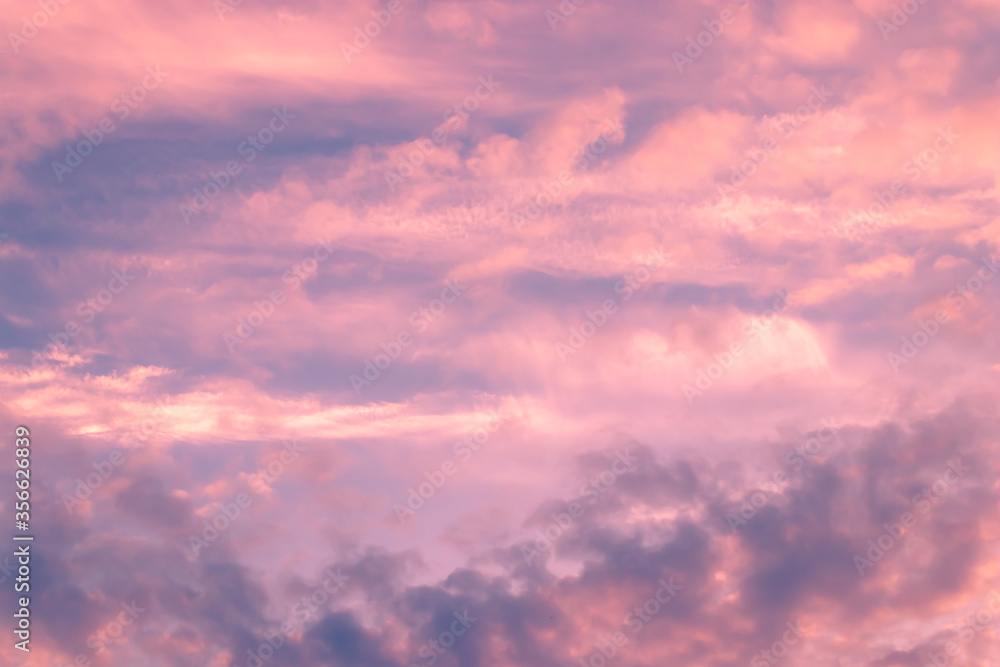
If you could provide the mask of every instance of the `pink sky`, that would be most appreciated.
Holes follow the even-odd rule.
[[[0,1],[0,110],[0,418],[4,430],[0,474],[13,479],[15,427],[32,430],[32,652],[0,643],[0,663],[22,665],[278,666],[633,667],[994,665],[1000,630],[998,435],[1000,287],[1000,122],[1000,0],[892,1],[531,2],[182,0],[162,4],[100,0]],[[3,548],[0,552],[3,609],[17,605]],[[0,516],[12,521],[14,496],[3,486]]]

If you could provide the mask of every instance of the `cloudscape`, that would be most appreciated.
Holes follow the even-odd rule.
[[[0,664],[45,667],[658,667],[997,667],[1000,642],[1000,336],[1000,0],[337,0],[0,0],[0,431],[0,606],[3,612]]]

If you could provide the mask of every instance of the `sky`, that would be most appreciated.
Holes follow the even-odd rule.
[[[15,484],[1,484],[0,515],[9,526],[0,549],[1,664],[37,666],[648,667],[658,666],[995,667],[1000,629],[1000,422],[1000,193],[1000,0],[659,0],[389,0],[171,0],[0,0],[0,476],[14,481],[22,434],[30,432],[30,591],[19,592]],[[30,595],[30,643],[13,632],[23,596]]]

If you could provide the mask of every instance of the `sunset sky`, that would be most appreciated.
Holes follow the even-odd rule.
[[[14,479],[16,427],[31,429],[31,653],[14,648],[14,484],[0,483],[0,589],[0,664],[81,667],[662,667],[995,667],[1000,665],[1000,191],[1000,0],[480,0],[168,0],[0,0],[0,476]]]

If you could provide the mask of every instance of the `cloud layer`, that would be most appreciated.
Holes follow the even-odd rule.
[[[893,667],[991,664],[1000,611],[997,418],[1000,245],[996,175],[1000,166],[1000,4],[996,0],[791,2],[432,1],[85,3],[0,4],[7,44],[0,51],[0,281],[0,413],[6,434],[23,424],[33,433],[32,655],[1,645],[4,664],[375,666],[811,665]],[[0,556],[3,609],[16,608],[10,565]],[[0,472],[13,479],[13,435],[4,441]]]

